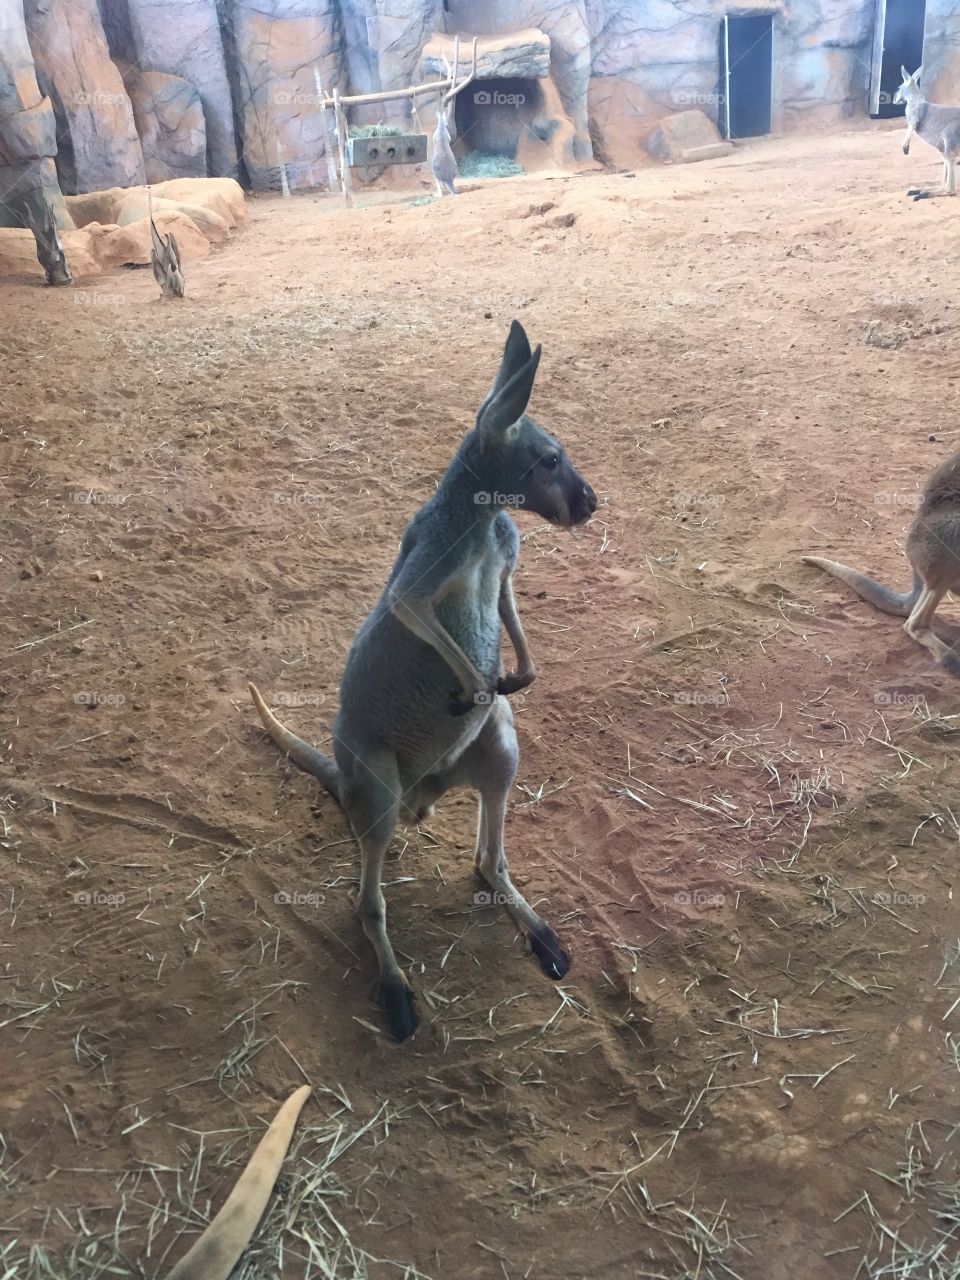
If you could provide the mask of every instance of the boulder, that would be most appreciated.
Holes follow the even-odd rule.
[[[476,75],[478,80],[506,77],[541,78],[550,75],[550,37],[534,27],[502,35],[478,38]],[[453,63],[454,36],[435,34],[423,48],[420,61],[419,80],[442,78]],[[472,65],[472,38],[461,36],[459,75],[465,75]]]
[[[718,157],[730,153],[733,144],[722,139],[714,123],[701,110],[690,110],[665,116],[647,139],[647,149],[654,157],[669,162],[687,162]]]
[[[204,114],[207,152],[207,171],[212,174],[237,176],[233,106],[216,0],[101,0],[112,36],[123,53],[140,67],[180,77],[199,90]]]
[[[56,124],[52,103],[42,94],[36,78],[32,55],[27,37],[22,0],[0,0],[0,227],[20,225],[19,196],[33,188],[41,189],[53,207],[61,228],[71,225],[62,197],[53,158],[57,153]]]
[[[143,155],[134,124],[132,107],[121,77],[111,58],[95,0],[25,0],[24,12],[39,85],[53,103],[59,141],[56,164],[64,191],[73,192],[95,190],[115,185],[130,185],[143,180]]]
[[[206,126],[199,91],[182,77],[159,71],[143,71],[129,77],[128,84],[136,128],[141,141],[147,182],[155,183],[178,177],[205,177],[207,168]]]
[[[101,271],[127,265],[150,265],[152,245],[149,218],[142,218],[125,226],[93,224],[64,236],[64,246],[68,260],[72,265],[71,245],[75,245],[94,259]],[[176,209],[164,209],[155,213],[156,226],[164,234],[174,232],[182,263],[187,264],[201,260],[208,255],[210,246],[205,236],[186,214]]]
[[[218,244],[228,238],[230,230],[226,219],[212,209],[196,204],[187,203],[152,195],[149,201],[146,191],[132,191],[121,201],[116,220],[117,226],[127,226],[149,216],[151,203],[155,222],[160,212],[175,210],[186,215],[203,234],[209,243]]]
[[[325,89],[340,85],[341,65],[337,0],[234,0],[232,26],[235,67],[230,67],[237,89],[242,128],[244,162],[253,186],[258,189],[281,189],[280,163],[284,164],[290,188],[326,185],[325,136],[314,76],[315,68]]]
[[[150,186],[155,208],[161,200],[167,208],[172,204],[181,208],[194,208],[206,211],[216,216],[211,225],[219,237],[221,223],[231,230],[245,219],[246,211],[243,190],[235,180],[227,178],[202,178],[198,179],[177,179]],[[118,224],[146,216],[147,197],[144,188],[130,190],[118,188],[68,197],[66,203],[73,222],[80,228],[95,222],[104,225]],[[133,212],[123,219],[121,214],[125,208]]]

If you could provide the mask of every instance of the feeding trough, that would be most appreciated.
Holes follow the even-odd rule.
[[[413,133],[380,134],[350,136],[347,141],[346,154],[347,165],[354,167],[383,166],[405,164],[423,164],[427,158],[427,134]]]

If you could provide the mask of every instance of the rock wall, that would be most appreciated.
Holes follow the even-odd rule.
[[[876,0],[657,0],[236,0],[0,0],[0,224],[11,218],[9,197],[26,183],[45,187],[66,219],[58,189],[70,192],[142,182],[145,165],[150,179],[203,174],[234,177],[256,189],[277,189],[282,161],[292,188],[326,183],[325,140],[316,95],[316,76],[328,91],[367,92],[408,86],[424,75],[421,54],[433,33],[499,36],[534,27],[550,38],[548,79],[564,134],[563,154],[575,165],[592,159],[631,166],[645,156],[645,142],[663,116],[696,107],[716,121],[722,106],[718,77],[718,35],[722,13],[765,10],[775,15],[774,130],[830,125],[865,114]],[[935,99],[960,101],[960,0],[927,0],[926,89]],[[353,109],[356,123],[407,117],[409,102],[389,102]]]

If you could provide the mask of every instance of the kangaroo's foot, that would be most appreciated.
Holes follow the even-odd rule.
[[[530,931],[528,935],[531,951],[538,961],[543,972],[554,981],[562,979],[570,969],[570,958],[564,950],[556,933],[549,925],[544,923],[539,927]]]
[[[939,658],[939,665],[946,671],[953,676],[960,677],[960,657],[955,650],[949,649]]]
[[[911,197],[916,201],[927,199],[946,197],[956,194],[948,190],[940,189],[922,189],[914,188],[907,191],[907,195]]]
[[[396,1041],[401,1042],[412,1035],[418,1024],[415,1008],[415,995],[408,981],[401,972],[396,975],[384,978],[379,981],[377,989],[377,999],[383,1010],[389,1031]]]

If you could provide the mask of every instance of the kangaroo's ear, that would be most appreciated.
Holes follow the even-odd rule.
[[[500,367],[490,391],[478,410],[477,424],[479,428],[481,418],[491,401],[520,369],[531,360],[531,350],[528,338],[523,327],[517,320],[512,320]]]
[[[493,389],[478,412],[476,424],[484,444],[502,433],[519,420],[528,405],[541,354],[540,344],[531,354],[526,336],[521,326],[514,321],[501,369]],[[518,345],[521,341],[527,357],[522,363],[507,364],[515,331],[519,334]]]
[[[921,75],[922,70],[922,66],[918,67],[912,78],[916,82],[918,83]]]
[[[908,72],[905,67],[906,66],[901,65],[901,71],[902,79],[904,83],[908,82],[912,78]]]

